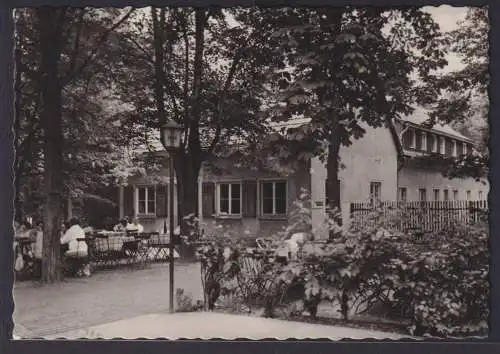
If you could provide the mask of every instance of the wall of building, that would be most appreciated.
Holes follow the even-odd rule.
[[[342,216],[344,221],[349,219],[351,202],[364,202],[370,200],[370,182],[381,182],[381,200],[396,200],[397,196],[398,162],[398,156],[396,146],[392,135],[389,129],[384,127],[378,128],[365,127],[366,132],[363,137],[355,141],[348,147],[342,146],[340,153],[340,160],[342,167],[339,172]],[[324,198],[326,181],[327,173],[325,165],[318,159],[312,159],[312,193],[315,198]],[[313,212],[314,220],[318,221],[324,219],[325,207],[318,208]]]
[[[202,223],[205,235],[209,236],[225,234],[229,235],[233,238],[247,238],[268,237],[282,230],[288,223],[287,217],[271,217],[259,215],[259,206],[257,205],[257,216],[245,216],[237,218],[233,217],[218,217],[214,215],[211,216],[203,215]],[[295,172],[286,177],[281,177],[280,176],[262,172],[258,178],[254,176],[250,179],[244,179],[244,181],[250,181],[259,183],[259,181],[277,179],[275,180],[287,179],[287,187],[288,213],[294,207],[293,203],[299,197],[302,188],[309,190],[311,189],[311,181],[309,171],[309,164],[304,164],[299,168],[297,168]],[[219,181],[229,182],[230,181],[241,182],[245,175],[243,172],[238,179],[233,175],[226,175],[206,177],[205,181],[209,180],[210,183],[216,183]],[[246,197],[251,197],[257,199],[257,193],[255,190],[255,195]],[[243,193],[244,198],[246,193]]]
[[[453,191],[458,190],[458,200],[466,200],[466,191],[471,191],[471,200],[479,200],[479,191],[482,191],[483,199],[487,199],[489,189],[488,180],[476,181],[472,178],[461,178],[447,179],[437,168],[427,167],[406,165],[399,171],[398,178],[398,187],[407,187],[407,201],[415,201],[419,200],[419,188],[426,188],[427,200],[433,200],[433,189],[440,189],[440,196],[442,201],[443,195],[443,189],[449,190],[449,199],[453,201]]]
[[[381,200],[396,200],[397,194],[397,180],[398,156],[395,143],[389,129],[384,127],[380,128],[371,128],[367,127],[365,135],[360,140],[355,140],[351,146],[346,147],[342,147],[340,152],[341,162],[345,167],[341,169],[339,174],[341,181],[341,200],[347,202],[361,202],[369,200],[370,194],[370,182],[382,182]]]

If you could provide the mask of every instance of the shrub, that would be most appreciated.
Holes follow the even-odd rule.
[[[245,246],[229,238],[219,237],[199,249],[206,296],[209,300],[209,308],[213,308],[213,303],[220,295],[229,296],[248,305],[264,305],[266,317],[274,317],[276,309],[283,305],[302,302],[302,307],[315,317],[319,303],[323,301],[339,304],[342,317],[347,321],[350,314],[367,312],[382,304],[383,316],[401,318],[410,321],[410,333],[416,335],[430,334],[436,336],[461,335],[485,330],[488,312],[488,226],[485,222],[472,225],[451,224],[447,229],[434,232],[421,241],[399,231],[404,220],[404,210],[387,213],[382,210],[375,210],[364,217],[362,222],[353,221],[342,233],[335,221],[335,213],[330,213],[322,224],[308,230],[306,226],[310,219],[307,206],[308,193],[303,193],[300,200],[296,202],[296,211],[289,226],[273,237],[274,242],[280,242],[297,230],[313,233],[320,229],[336,236],[325,243],[306,242],[302,248],[302,256],[284,266],[276,262],[269,255],[256,252],[250,253]],[[251,273],[245,264],[249,259],[258,265]]]

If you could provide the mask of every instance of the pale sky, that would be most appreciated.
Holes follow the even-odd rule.
[[[467,7],[455,7],[447,5],[443,5],[438,7],[425,7],[425,10],[430,13],[434,18],[436,22],[440,25],[442,31],[446,31],[446,32],[454,30],[458,28],[457,22],[464,19],[467,11]],[[461,63],[459,58],[454,55],[448,55],[447,58],[448,62],[448,66],[444,70],[454,71],[463,67],[463,64]]]

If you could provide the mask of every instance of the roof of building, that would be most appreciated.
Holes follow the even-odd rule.
[[[429,118],[429,111],[423,108],[416,108],[412,114],[405,116],[401,116],[400,120],[418,125],[425,123]],[[435,123],[429,130],[446,135],[452,137],[471,142],[471,139],[458,132],[449,125],[445,124]]]

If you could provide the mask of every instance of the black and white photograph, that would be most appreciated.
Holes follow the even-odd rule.
[[[14,182],[13,257],[14,339],[241,339],[438,339],[487,338],[489,311],[489,97],[489,16],[487,7],[434,6],[364,7],[46,7],[16,8],[12,13],[14,21]]]

